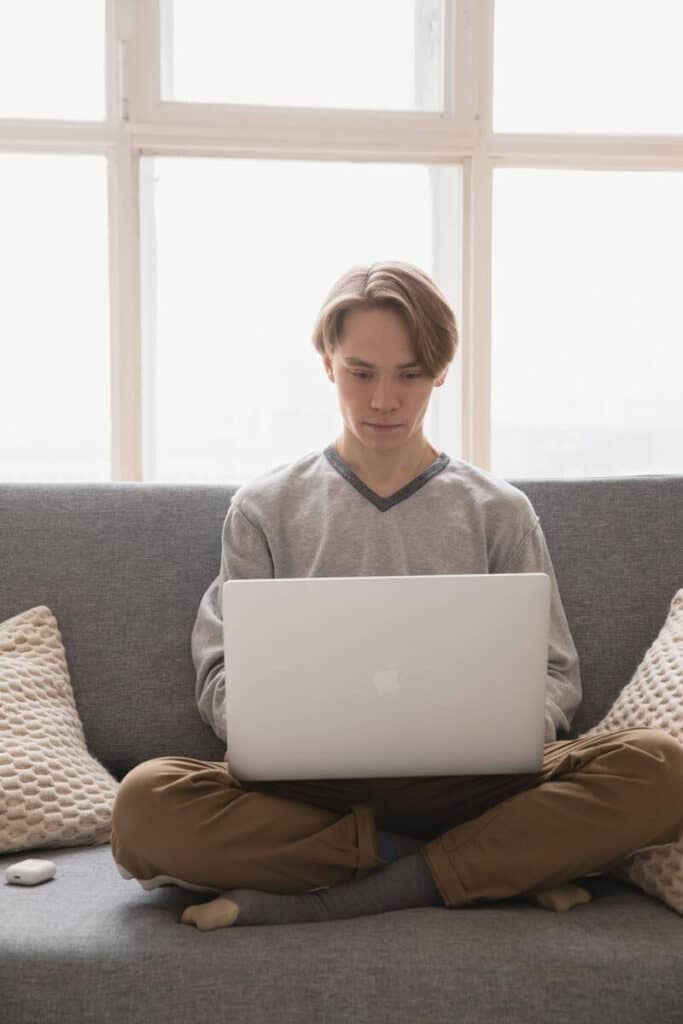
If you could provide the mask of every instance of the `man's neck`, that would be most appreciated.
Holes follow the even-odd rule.
[[[423,438],[420,449],[403,454],[399,453],[398,461],[389,457],[369,459],[362,457],[364,453],[346,453],[343,437],[337,440],[335,447],[338,454],[361,480],[378,493],[386,492],[393,493],[420,475],[438,456],[438,452]]]

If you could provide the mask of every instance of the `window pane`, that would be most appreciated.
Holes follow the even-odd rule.
[[[0,118],[20,118],[102,120],[106,115],[105,92],[105,0],[15,0],[0,4]]]
[[[495,35],[493,129],[497,132],[598,133],[602,134],[683,133],[683,62],[680,55],[683,38],[683,3],[679,0],[495,0]]]
[[[525,478],[683,473],[683,314],[680,298],[683,257],[683,172],[616,172],[522,169],[497,169],[494,173],[492,315],[492,471],[501,476]]]
[[[142,158],[143,229],[144,403],[147,413],[144,430],[144,480],[237,483],[334,441],[343,428],[336,393],[310,340],[315,318],[334,281],[352,266],[387,258],[414,262],[431,274],[432,253],[438,248],[434,225],[450,240],[458,237],[457,223],[433,213],[434,194],[447,193],[459,204],[460,168],[307,161],[163,158]],[[435,390],[423,425],[430,436],[435,399],[456,409],[456,376],[452,367],[444,387]],[[449,439],[436,442],[454,452]]]
[[[443,0],[343,0],[343,4],[313,0],[249,0],[162,0],[162,99],[169,100],[259,105],[442,111]]]
[[[0,154],[0,278],[3,282],[0,318],[3,358],[0,380],[0,478],[6,481],[76,481],[110,479],[109,327],[106,158],[93,156]]]

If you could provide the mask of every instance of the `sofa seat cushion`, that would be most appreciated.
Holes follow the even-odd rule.
[[[551,914],[526,900],[514,899],[457,909],[426,907],[326,923],[230,929],[202,933],[180,921],[184,907],[197,902],[197,894],[172,885],[146,893],[135,880],[124,880],[117,871],[108,845],[28,851],[21,856],[48,856],[58,865],[55,878],[32,888],[5,884],[5,870],[17,856],[0,857],[0,984],[4,1019],[15,1024],[74,1020],[150,1024],[199,1020],[204,1024],[284,1024],[323,1020],[330,1024],[366,1021],[458,1020],[534,1024],[554,1019],[587,1021],[598,1007],[601,1024],[647,1022],[679,1024],[683,993],[683,949],[680,916],[627,882],[602,876],[580,880],[594,895],[593,901],[566,914]]]

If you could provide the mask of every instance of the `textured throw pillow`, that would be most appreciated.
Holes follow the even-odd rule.
[[[87,750],[82,724],[76,707],[63,645],[57,622],[49,608],[39,605],[0,624],[0,854],[40,847],[61,847],[105,844],[111,839],[111,811],[119,783]]]
[[[658,635],[647,651],[631,680],[622,691],[602,721],[579,738],[630,728],[658,728],[667,732],[683,745],[683,588],[673,598],[667,618]],[[630,882],[659,899],[683,916],[683,834],[673,843],[648,847],[635,852],[606,873]]]

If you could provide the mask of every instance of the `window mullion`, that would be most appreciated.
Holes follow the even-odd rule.
[[[111,359],[111,439],[112,479],[140,481],[142,477],[141,351],[140,304],[140,262],[138,242],[139,208],[139,190],[137,181],[139,160],[123,133],[109,158],[110,288]]]
[[[463,270],[462,379],[462,445],[463,457],[486,470],[490,470],[491,340],[492,199],[492,161],[484,154],[478,153],[470,160],[465,162],[464,183]]]
[[[138,172],[139,158],[128,126],[130,77],[130,0],[107,0],[107,111],[113,136],[108,155],[110,302],[110,397],[111,419],[111,474],[113,480],[142,481],[141,343],[139,226],[140,220]]]
[[[161,44],[160,29],[160,0],[116,0],[125,15],[125,36],[127,43],[128,80],[127,85],[131,123],[154,125],[160,121]]]
[[[468,63],[471,80],[466,83],[466,94],[471,97],[471,110],[473,134],[472,158],[465,161],[463,197],[463,309],[461,369],[462,375],[462,418],[461,425],[463,457],[484,469],[491,470],[491,413],[492,193],[494,161],[488,152],[486,141],[490,136],[492,115],[493,73],[493,0],[465,0],[465,21],[470,34],[469,47],[471,58]]]

